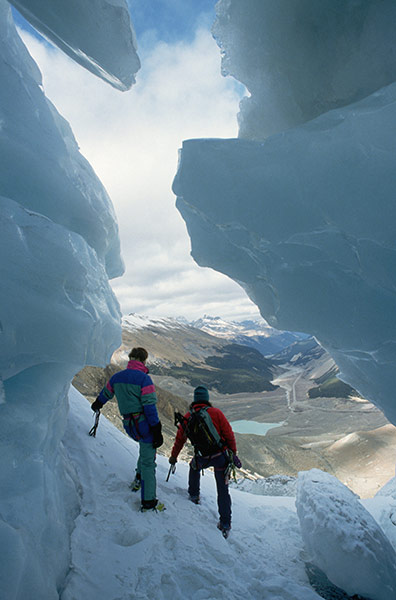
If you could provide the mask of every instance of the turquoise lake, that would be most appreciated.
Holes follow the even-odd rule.
[[[281,426],[284,423],[261,423],[253,421],[243,420],[237,420],[237,421],[230,422],[234,432],[241,434],[252,434],[265,436],[268,431],[273,428]]]

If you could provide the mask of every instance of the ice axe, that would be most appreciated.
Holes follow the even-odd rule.
[[[93,426],[90,430],[89,432],[89,436],[96,437],[96,432],[98,427],[100,415],[100,411],[98,410],[96,411],[95,412],[95,421]]]
[[[176,464],[171,464],[170,466],[166,480],[166,482],[168,482],[171,474],[174,474],[176,471]]]

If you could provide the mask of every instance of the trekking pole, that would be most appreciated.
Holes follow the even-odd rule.
[[[96,433],[98,426],[99,422],[100,412],[98,409],[96,412],[95,410],[95,421],[93,427],[91,428],[89,432],[89,436],[96,437]]]
[[[166,480],[166,482],[168,482],[171,474],[174,474],[176,471],[176,464],[171,464],[170,466]]]

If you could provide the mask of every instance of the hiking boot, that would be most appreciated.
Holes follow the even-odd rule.
[[[199,505],[200,503],[200,496],[198,495],[199,496],[194,496],[190,495],[189,497],[190,501],[194,503],[195,504]]]
[[[217,527],[221,532],[224,538],[227,538],[229,534],[231,529],[231,525],[225,525],[221,523],[221,521],[220,520],[217,524]]]
[[[136,492],[140,490],[141,486],[141,480],[140,475],[136,474],[135,478],[129,486],[132,492]]]
[[[141,512],[153,511],[158,512],[162,512],[166,510],[166,508],[164,504],[155,499],[156,500],[144,501],[143,499],[141,506]]]

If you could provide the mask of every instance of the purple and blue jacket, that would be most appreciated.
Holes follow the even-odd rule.
[[[153,437],[149,428],[160,423],[156,406],[157,398],[154,385],[149,374],[148,368],[140,361],[132,360],[127,364],[127,369],[120,371],[112,376],[98,396],[98,400],[104,404],[115,395],[122,418],[124,427],[129,436],[137,441],[152,442]]]

